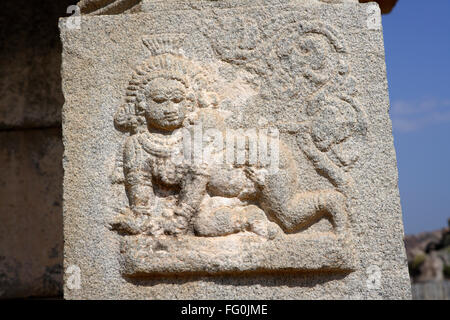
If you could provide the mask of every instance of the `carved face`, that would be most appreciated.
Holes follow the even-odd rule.
[[[149,83],[146,93],[146,102],[145,115],[148,125],[151,127],[166,131],[170,131],[175,129],[181,127],[186,115],[186,89],[180,81],[172,79],[156,78]]]

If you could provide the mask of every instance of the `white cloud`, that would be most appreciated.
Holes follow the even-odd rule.
[[[450,123],[450,99],[426,99],[428,100],[414,101],[410,101],[398,100],[391,103],[391,115],[394,129],[403,132],[417,131],[423,128],[437,124],[446,123]]]

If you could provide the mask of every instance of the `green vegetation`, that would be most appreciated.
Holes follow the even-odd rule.
[[[446,279],[450,279],[450,265],[444,265],[444,269],[443,270],[444,276]]]
[[[424,254],[419,254],[414,257],[413,261],[409,262],[408,265],[409,272],[411,277],[415,277],[419,275],[420,275],[420,268],[421,266],[424,262],[426,258],[426,255]]]

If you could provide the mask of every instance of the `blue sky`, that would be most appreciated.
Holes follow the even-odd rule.
[[[447,220],[450,216],[450,54],[450,0],[400,0],[391,13],[383,16],[383,27],[391,106],[390,114],[393,122],[395,143],[399,173],[399,183],[403,212],[403,217],[406,234],[429,231],[447,226]]]

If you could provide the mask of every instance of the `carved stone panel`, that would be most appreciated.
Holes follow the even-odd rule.
[[[408,278],[405,266],[395,160],[390,126],[381,31],[367,27],[367,6],[354,3],[332,4],[318,3],[281,5],[275,1],[253,2],[199,2],[194,11],[193,2],[149,3],[155,9],[146,14],[83,17],[79,29],[70,28],[61,20],[62,41],[64,45],[63,74],[66,103],[64,107],[65,168],[64,199],[66,250],[65,268],[75,266],[82,276],[79,289],[67,287],[64,294],[69,298],[216,298],[220,297],[289,298],[409,298]]]

